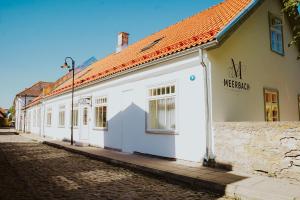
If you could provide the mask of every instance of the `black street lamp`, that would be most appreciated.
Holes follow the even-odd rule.
[[[73,123],[74,117],[74,88],[74,83],[75,67],[75,61],[70,57],[66,57],[65,60],[64,65],[61,66],[61,68],[68,68],[70,73],[72,70],[72,97],[71,114],[71,145],[73,145],[73,127],[74,121]],[[70,59],[72,63],[72,64],[70,67],[67,62],[68,59]]]

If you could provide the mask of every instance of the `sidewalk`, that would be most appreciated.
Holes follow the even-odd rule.
[[[72,146],[68,143],[59,141],[52,140],[48,138],[43,138],[30,134],[22,134],[20,135],[43,143],[54,147],[63,149],[71,152],[80,154],[88,157],[124,167],[136,170],[165,178],[171,180],[186,184],[195,188],[205,188],[225,195],[230,197],[234,197],[238,199],[265,200],[300,200],[300,185],[295,185],[283,180],[263,176],[245,175],[232,171],[230,172],[218,169],[204,167],[199,163],[184,161],[171,161],[155,158],[138,155],[119,152],[93,147],[84,147]]]

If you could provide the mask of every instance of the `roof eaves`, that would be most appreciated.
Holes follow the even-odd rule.
[[[239,14],[235,17],[216,35],[216,39],[219,41],[226,37],[226,36],[239,22],[243,20],[243,18],[247,16],[249,12],[253,10],[257,5],[263,1],[264,0],[252,0],[252,2],[247,5]]]
[[[218,45],[219,44],[217,40],[215,39],[205,43],[189,48],[169,54],[165,56],[142,63],[134,66],[129,69],[122,70],[118,72],[101,77],[97,79],[94,79],[89,82],[85,83],[87,84],[77,85],[75,83],[75,89],[80,89],[88,86],[93,85],[106,80],[127,74],[137,70],[138,70],[166,61],[163,59],[169,60],[173,59],[173,56],[176,57],[180,55],[183,56],[195,51],[198,51],[198,49],[204,49],[211,48]],[[45,96],[44,99],[45,99],[65,94],[71,91],[71,87],[67,86],[65,88],[61,88],[61,90],[53,91],[54,93]]]

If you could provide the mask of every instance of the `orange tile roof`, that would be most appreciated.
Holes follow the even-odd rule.
[[[48,87],[54,83],[48,82],[46,82],[40,81],[36,83],[31,86],[32,87],[27,88],[21,92],[16,95],[17,96],[26,96],[24,95],[35,97],[39,96],[43,91],[44,88]]]
[[[190,48],[215,40],[218,33],[227,25],[247,6],[253,1],[250,0],[225,0],[225,1],[171,26],[147,37],[129,46],[125,49],[118,53],[114,53],[103,59],[98,61],[76,75],[75,80],[75,88],[81,86],[85,85],[91,82],[128,69],[166,56]],[[47,97],[59,94],[71,90],[72,85],[71,79],[70,79],[59,86],[48,95]],[[162,39],[157,44],[145,51],[140,51],[146,46],[159,39]]]
[[[43,98],[43,95],[41,95],[35,98],[28,104],[27,104],[25,108],[27,108],[31,107],[40,103]]]

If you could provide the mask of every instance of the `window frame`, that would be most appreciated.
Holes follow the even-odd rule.
[[[264,108],[264,118],[265,122],[280,122],[280,104],[279,97],[280,93],[279,95],[279,91],[278,89],[270,88],[263,88],[263,92]],[[276,93],[277,95],[277,99],[278,115],[278,120],[276,121],[268,121],[267,118],[266,106],[267,104],[265,97],[265,95],[267,91],[270,91],[272,93]]]
[[[40,128],[41,128],[41,110],[40,106],[37,110],[37,127]]]
[[[79,110],[78,106],[74,107],[73,108],[73,113],[77,113],[77,118],[74,117],[76,116],[74,114],[73,116],[73,128],[76,129],[79,127]],[[70,128],[72,125],[72,108],[70,111]],[[77,123],[76,125],[75,122],[74,118],[76,119],[77,119]]]
[[[51,127],[52,125],[52,108],[47,108],[47,112],[46,117],[47,115],[46,119],[46,123],[47,127]],[[50,113],[50,117],[49,119],[49,115]]]
[[[37,113],[35,108],[32,112],[33,112],[33,125],[31,126],[36,127],[36,122],[37,116],[36,115]]]
[[[283,18],[281,16],[274,14],[270,12],[268,12],[269,29],[269,33],[270,45],[270,50],[275,53],[282,56],[285,56],[285,49],[284,40],[283,23]],[[277,19],[281,20],[281,26],[282,42],[282,53],[277,51],[272,48],[272,20],[273,18],[277,18]]]
[[[88,118],[89,111],[87,106],[85,106],[84,108],[83,106],[82,113],[82,125],[84,126],[88,126],[89,118],[88,120],[89,116]]]
[[[298,94],[297,96],[298,110],[299,120],[300,122],[300,94]]]
[[[108,97],[106,96],[99,96],[95,98],[93,106],[93,113],[92,111],[93,117],[93,129],[96,130],[102,130],[107,131],[108,129]],[[96,115],[96,109],[102,107],[106,107],[106,124],[105,122],[106,126],[105,127],[97,126],[96,125],[97,123],[96,118],[97,120]],[[102,101],[99,99],[105,99],[105,102],[97,102],[98,100]]]
[[[58,120],[58,127],[60,128],[64,128],[66,124],[66,107],[65,105],[61,105],[60,107],[59,105]],[[61,122],[61,116],[63,116],[63,120]],[[60,123],[63,122],[63,124]],[[64,115],[61,115],[62,114]]]
[[[146,96],[147,96],[146,101],[146,107],[147,112],[145,114],[145,131],[147,134],[166,135],[178,135],[178,126],[179,128],[178,119],[178,113],[177,115],[178,109],[177,107],[178,103],[178,84],[175,82],[167,82],[169,83],[155,85],[148,87],[147,86],[146,93],[147,91]],[[174,98],[175,109],[174,114],[175,119],[174,120],[175,124],[175,128],[174,130],[168,129],[153,129],[149,127],[150,104],[150,101],[153,100],[158,100],[162,99],[166,100],[169,98]],[[170,94],[160,95],[152,96],[149,94],[150,90],[163,88],[170,87],[174,86],[175,90],[174,94],[173,92],[172,94],[170,90]]]

